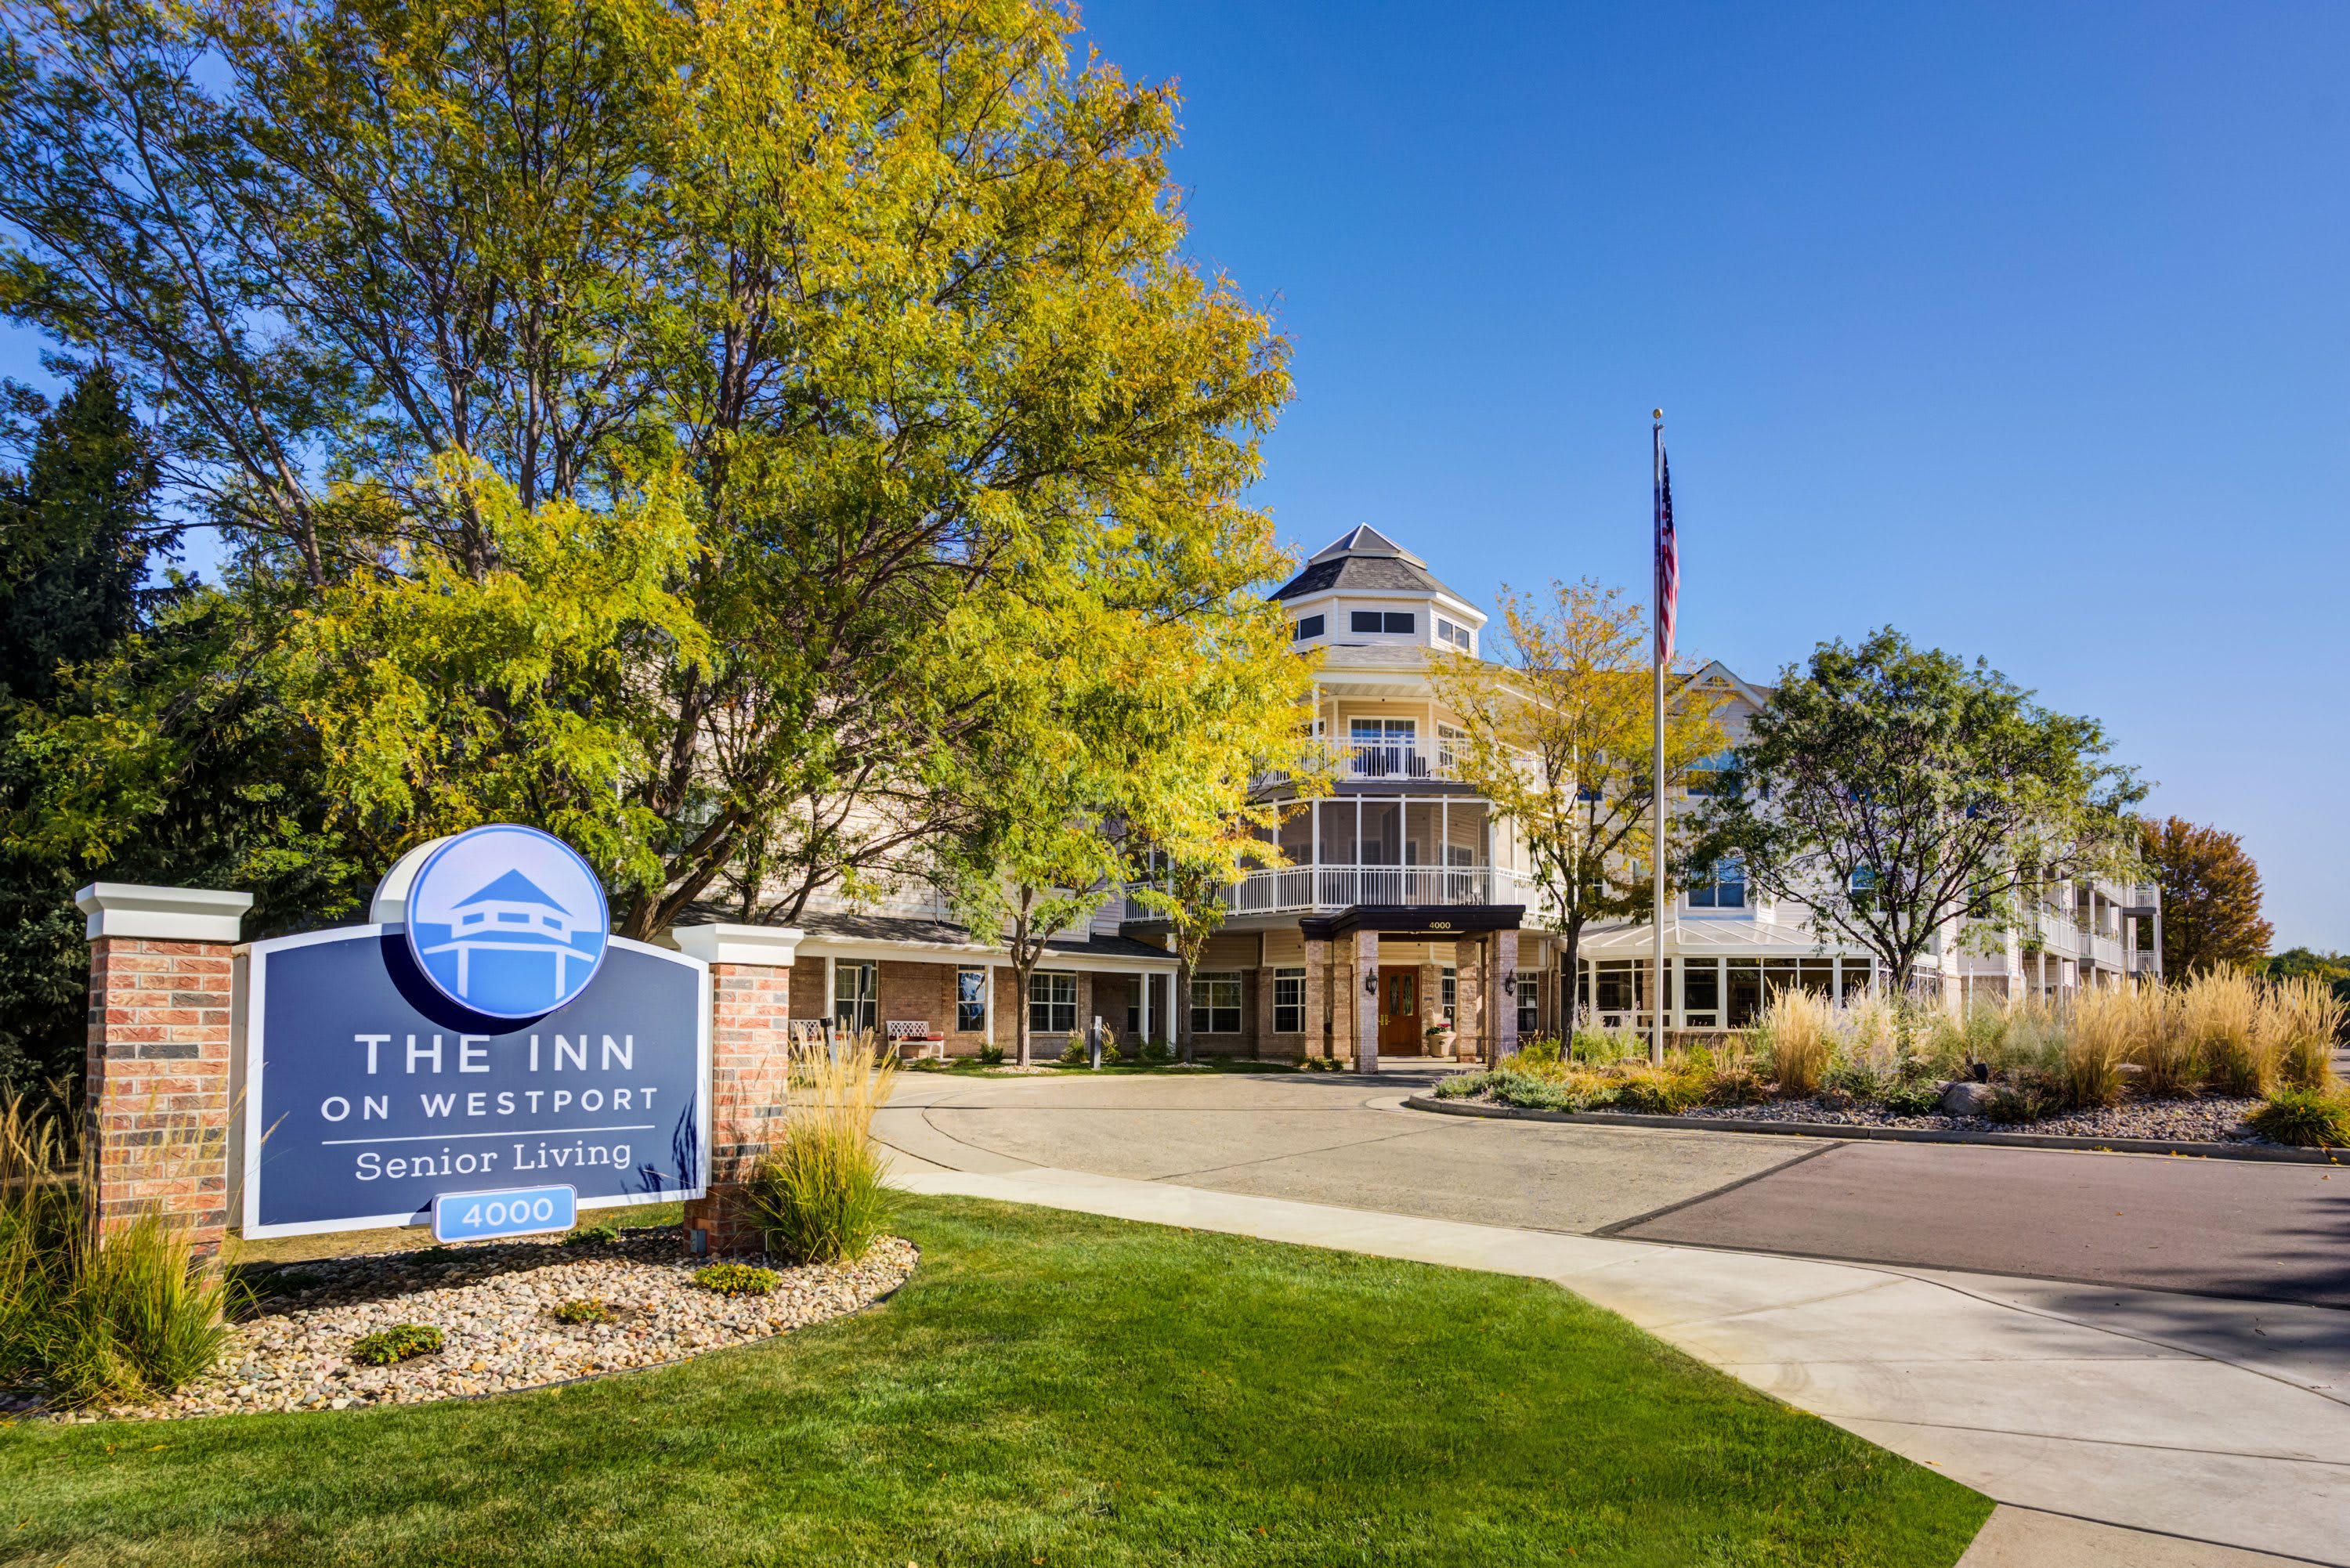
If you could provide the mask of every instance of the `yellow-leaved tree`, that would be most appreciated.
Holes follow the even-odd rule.
[[[1502,626],[1494,662],[1459,653],[1431,654],[1430,679],[1441,701],[1456,713],[1464,734],[1452,743],[1459,776],[1517,825],[1544,906],[1563,938],[1566,997],[1575,996],[1582,931],[1595,919],[1640,916],[1651,910],[1654,788],[1654,690],[1645,613],[1616,590],[1586,580],[1553,583],[1544,595],[1501,590]],[[1722,752],[1728,742],[1715,718],[1716,701],[1673,671],[1666,688],[1664,787],[1670,793],[1685,784],[1693,764]],[[1680,836],[1669,809],[1666,866],[1670,873]]]
[[[648,938],[697,907],[788,921],[821,889],[918,873],[1010,738],[1059,720],[1021,693],[1039,662],[1128,646],[1157,627],[1201,649],[1254,646],[1256,612],[1241,590],[1268,569],[1270,524],[1236,499],[1256,471],[1256,443],[1288,394],[1285,346],[1261,308],[1185,258],[1179,193],[1167,174],[1175,97],[1071,54],[1072,14],[1043,0],[810,6],[793,0],[35,0],[14,10],[0,92],[0,309],[44,332],[67,360],[104,358],[154,436],[170,505],[223,528],[239,640],[195,684],[265,684],[325,771],[334,836],[364,867],[492,815],[549,826],[584,845],[613,886],[617,929]]]

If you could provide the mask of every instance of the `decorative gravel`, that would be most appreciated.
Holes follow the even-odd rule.
[[[1925,1129],[2188,1141],[2267,1143],[2245,1124],[2245,1116],[2262,1103],[2258,1097],[2214,1097],[2158,1101],[2126,1101],[2114,1106],[2054,1115],[2029,1124],[1997,1123],[1986,1117],[1897,1114],[1866,1103],[1839,1106],[1815,1099],[1769,1102],[1741,1107],[1697,1107],[1680,1114],[1689,1120],[1742,1119]]]
[[[156,1418],[416,1403],[504,1392],[664,1363],[785,1333],[860,1310],[905,1282],[919,1251],[902,1238],[879,1239],[857,1263],[777,1268],[782,1281],[773,1294],[729,1298],[694,1285],[693,1273],[709,1262],[683,1252],[675,1231],[662,1229],[588,1247],[539,1242],[360,1256],[288,1265],[255,1279],[265,1289],[271,1278],[302,1287],[263,1299],[256,1315],[234,1327],[217,1370],[158,1405],[59,1415],[58,1419]],[[437,1326],[444,1334],[442,1350],[386,1367],[360,1366],[350,1358],[355,1339],[403,1322]],[[608,1323],[570,1325],[553,1316],[564,1302],[599,1298],[615,1311]]]

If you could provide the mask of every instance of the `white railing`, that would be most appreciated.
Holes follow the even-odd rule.
[[[1334,774],[1343,782],[1381,781],[1451,781],[1457,778],[1456,757],[1451,743],[1440,741],[1432,745],[1416,742],[1377,740],[1340,740],[1326,743],[1326,753]]]
[[[2038,928],[2044,951],[2054,955],[2074,956],[2079,952],[2082,933],[2067,915],[2044,911],[2038,915]]]
[[[2141,974],[2158,975],[2160,971],[2159,950],[2150,947],[2133,950],[2128,955],[2131,971]]]
[[[1362,906],[1499,905],[1534,903],[1537,898],[1530,878],[1506,868],[1492,867],[1337,867],[1325,866],[1255,871],[1225,891],[1226,907],[1234,913],[1254,914],[1336,909]]]
[[[2119,970],[2123,963],[2123,948],[2117,937],[2094,932],[2082,932],[2087,955],[2096,963]]]

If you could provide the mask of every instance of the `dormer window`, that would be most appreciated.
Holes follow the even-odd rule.
[[[1326,628],[1326,616],[1319,614],[1300,618],[1295,624],[1293,630],[1293,640],[1305,640],[1324,636]]]
[[[1351,612],[1350,628],[1356,633],[1413,635],[1416,631],[1416,614],[1409,612],[1357,611]]]
[[[1440,616],[1436,620],[1436,631],[1437,640],[1464,652],[1471,649],[1471,635],[1469,629]]]

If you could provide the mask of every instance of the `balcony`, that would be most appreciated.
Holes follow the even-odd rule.
[[[2043,910],[2037,916],[2037,929],[2043,950],[2052,956],[2074,957],[2080,952],[2080,941],[2085,935],[2066,915]]]
[[[2145,948],[2127,952],[2131,973],[2159,979],[2161,974],[2159,950],[2153,948]]]
[[[1226,909],[1234,914],[1280,914],[1337,910],[1357,906],[1530,905],[1539,897],[1531,877],[1500,867],[1460,867],[1321,866],[1253,871],[1225,891]]]
[[[1451,744],[1440,741],[1434,744],[1406,741],[1366,740],[1335,742],[1326,745],[1324,752],[1335,777],[1341,782],[1458,782],[1456,760]]]
[[[2123,968],[2124,951],[2119,937],[2083,930],[2079,935],[2084,955],[2101,967],[2117,970]]]

